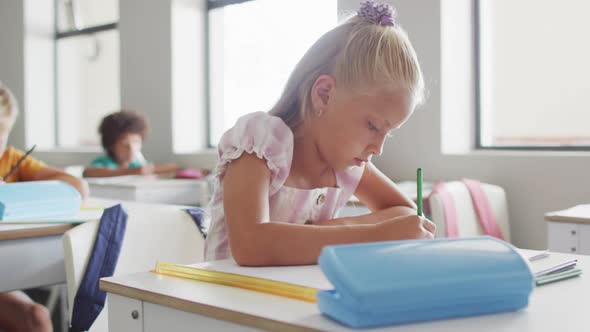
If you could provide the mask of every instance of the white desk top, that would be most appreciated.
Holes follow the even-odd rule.
[[[590,223],[590,204],[584,204],[582,205],[578,205],[564,210],[551,212],[545,214],[545,220],[548,221],[566,222],[583,223]]]
[[[60,223],[61,218],[55,218],[57,219],[39,222],[33,221],[12,222],[0,221],[0,240],[11,240],[32,238],[59,235],[76,226],[76,223],[70,222],[69,218],[63,218],[64,222]],[[103,209],[120,203],[133,204],[142,204],[137,202],[127,202],[91,197],[83,204],[87,209],[82,209],[79,215],[71,219],[76,221],[80,220],[82,221],[99,220]],[[186,206],[177,206],[181,208],[186,208]]]
[[[98,197],[150,203],[155,203],[181,205],[206,206],[210,198],[209,182],[205,179],[165,179],[152,176],[121,176],[123,177],[101,178],[86,178],[89,184],[91,195]]]
[[[68,218],[64,218],[62,223],[59,218],[41,222],[32,221],[12,222],[13,221],[6,222],[0,221],[0,240],[10,240],[59,235],[76,226],[77,223],[70,222]],[[76,221],[80,220],[83,221],[97,220],[101,217],[103,209],[119,204],[136,205],[148,204],[153,205],[157,203],[148,203],[128,201],[122,201],[90,197],[84,204],[87,209],[82,209],[80,214],[72,219]],[[164,209],[176,208],[181,209],[191,208],[193,206],[183,205],[158,204]]]
[[[62,234],[76,225],[71,224],[0,224],[0,240],[10,240],[48,236]]]
[[[149,176],[129,175],[127,176],[123,176],[99,178],[85,178],[91,187],[94,186],[115,187],[136,188],[150,188],[154,187],[158,188],[167,187],[174,187],[192,185],[199,185],[206,184],[206,179],[182,179],[164,178],[153,176]]]
[[[23,222],[6,222],[0,221],[0,240],[10,240],[59,235],[76,226],[76,224],[69,223],[67,219],[63,219],[65,223],[59,223],[56,218],[53,223],[48,221],[37,223],[33,221]],[[116,204],[118,202],[104,199],[90,198],[83,204],[88,207],[93,207],[89,210],[84,210],[77,216],[72,219],[88,220],[95,219],[99,219],[103,211],[99,209],[94,210],[94,208],[105,208]]]
[[[343,326],[327,318],[320,313],[317,304],[242,289],[143,272],[126,276],[101,279],[100,288],[108,292],[236,323],[269,329],[292,329],[306,331],[326,330],[331,331],[357,331]],[[370,330],[373,331],[471,331],[475,329],[479,332],[491,331],[587,331],[590,327],[587,318],[587,311],[590,306],[590,278],[583,276],[543,286],[533,290],[528,308],[517,312],[388,327]],[[583,271],[590,271],[590,257],[586,256],[552,253],[566,258],[576,256],[580,267]]]

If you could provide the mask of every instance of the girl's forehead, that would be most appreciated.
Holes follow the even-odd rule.
[[[357,112],[369,113],[382,118],[393,125],[405,119],[411,112],[413,104],[411,94],[402,90],[398,90],[394,91],[385,91],[373,93],[351,94],[349,97],[350,104],[355,110]]]
[[[411,94],[407,90],[398,89],[394,90],[379,90],[372,93],[366,94],[364,95],[369,99],[376,103],[389,104],[405,104],[411,102]]]
[[[369,104],[411,104],[412,100],[412,95],[408,89],[402,88],[365,88],[367,89],[359,88],[341,88],[343,89],[338,89],[339,95],[345,99],[353,100],[357,102],[361,102]]]

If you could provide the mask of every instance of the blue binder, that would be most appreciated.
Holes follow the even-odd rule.
[[[80,212],[81,198],[79,192],[71,186],[61,181],[33,181],[31,182],[25,182],[11,183],[0,185],[0,221],[37,221],[48,220],[54,218],[66,218],[75,216]]]
[[[324,247],[319,258],[319,266],[336,289],[319,291],[317,296],[320,311],[335,320],[354,328],[363,328],[476,315],[518,310],[527,306],[529,296],[534,286],[533,275],[525,259],[509,243],[487,236],[469,238],[425,240],[413,240],[330,246]]]

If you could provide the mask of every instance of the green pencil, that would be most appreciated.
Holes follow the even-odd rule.
[[[422,183],[423,179],[422,174],[422,169],[418,167],[417,172],[417,214],[420,216],[424,215],[423,214],[423,207],[422,188]]]

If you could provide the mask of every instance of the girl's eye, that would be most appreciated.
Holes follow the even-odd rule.
[[[368,122],[368,126],[369,130],[378,132],[380,130],[377,127],[370,122]]]

